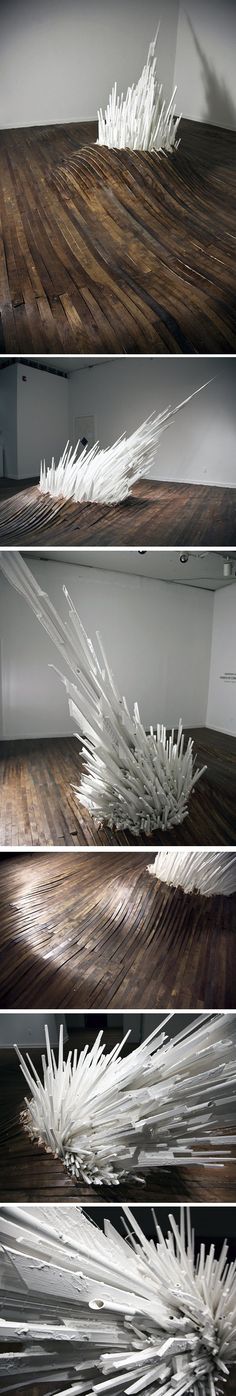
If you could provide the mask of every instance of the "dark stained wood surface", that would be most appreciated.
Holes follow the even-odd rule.
[[[197,895],[186,896],[180,889],[170,889],[149,874],[147,865],[154,860],[150,852],[131,852],[128,848],[126,852],[61,852],[9,855],[0,862],[1,933],[0,938],[0,1005],[1,1009],[96,1009],[104,1012],[110,1009],[135,1010],[236,1008],[236,896],[201,898]]]
[[[20,1396],[48,1396],[48,1381],[46,1385],[40,1382],[40,1385],[30,1384],[23,1388],[21,1385],[20,1392]],[[234,1368],[227,1379],[224,1388],[225,1396],[235,1396],[236,1390],[236,1369]],[[66,1388],[65,1383],[61,1383],[58,1387],[58,1380],[53,1382],[52,1377],[50,1380],[50,1391],[53,1392],[55,1391],[57,1396],[59,1391],[66,1396]],[[67,1382],[67,1391],[68,1389],[68,1380]]]
[[[129,1180],[117,1187],[109,1188],[104,1186],[97,1189],[82,1182],[77,1185],[69,1176],[62,1163],[29,1138],[23,1127],[20,1116],[27,1090],[16,1060],[6,1060],[7,1054],[1,1051],[0,1058],[0,1203],[7,1201],[35,1202],[100,1201],[104,1200],[119,1203],[123,1201],[175,1203],[181,1201],[202,1202],[236,1202],[236,1149],[231,1145],[232,1160],[219,1168],[198,1166],[186,1168],[169,1168],[150,1171],[145,1184]],[[30,1048],[30,1056],[35,1063],[36,1069],[40,1071],[40,1054]]]
[[[229,546],[236,543],[236,490],[179,483],[150,481],[144,480],[135,486],[129,499],[116,507],[89,503],[79,504],[61,499],[55,501],[48,495],[41,494],[37,486],[29,487],[2,502],[0,489],[0,543],[6,545],[40,545],[45,543],[81,546],[122,546],[126,545],[149,546],[174,546],[185,547],[191,545]]]
[[[236,133],[184,120],[181,124],[181,147],[169,157],[137,152],[114,151],[96,146],[96,123],[74,124],[1,131],[0,142],[1,215],[0,220],[1,255],[0,282],[1,336],[0,349],[4,352],[151,352],[168,353],[234,352],[236,345],[235,268],[234,252],[236,195],[235,163]]]
[[[165,834],[158,830],[149,837],[136,839],[128,830],[114,831],[105,826],[97,828],[94,820],[76,799],[73,787],[79,786],[82,768],[79,740],[75,737],[52,739],[6,741],[0,743],[0,847],[60,845],[97,846],[150,846],[188,844],[209,845],[233,844],[236,840],[235,790],[236,782],[236,739],[208,729],[191,730],[197,762],[200,768],[206,764],[207,770],[192,793],[187,816],[183,823]]]

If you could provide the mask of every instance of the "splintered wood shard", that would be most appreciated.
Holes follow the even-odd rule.
[[[43,1382],[55,1396],[79,1396],[94,1393],[98,1396],[136,1396],[147,1391],[148,1396],[218,1396],[236,1359],[236,1263],[227,1263],[228,1248],[226,1240],[217,1259],[213,1243],[208,1250],[202,1243],[197,1254],[189,1209],[180,1209],[180,1227],[170,1215],[168,1235],[163,1236],[157,1213],[153,1219],[156,1239],[148,1239],[128,1206],[123,1207],[124,1236],[109,1219],[104,1221],[104,1231],[86,1216],[78,1205],[44,1205],[39,1208],[7,1204],[0,1207],[0,1346],[1,1392],[11,1391]]]
[[[74,449],[67,444],[57,466],[53,457],[51,466],[47,467],[45,461],[41,462],[39,488],[40,492],[47,493],[56,498],[61,497],[78,502],[98,502],[112,506],[124,501],[130,493],[134,484],[149,473],[155,462],[157,449],[162,435],[181,409],[209,384],[205,383],[175,408],[169,407],[157,415],[153,414],[135,431],[127,438],[124,433],[111,447],[102,449],[97,442],[89,451],[86,446],[79,455],[79,441]]]
[[[98,110],[98,144],[112,148],[127,148],[134,150],[169,152],[178,147],[180,140],[177,136],[181,114],[177,118],[175,98],[177,89],[175,85],[170,101],[166,102],[163,96],[163,85],[157,81],[156,67],[157,65],[156,48],[159,26],[156,35],[149,48],[147,59],[137,84],[128,88],[126,96],[118,96],[116,82],[111,92],[105,112]]]
[[[80,788],[75,790],[76,797],[95,819],[98,825],[105,824],[110,828],[129,829],[134,836],[149,835],[159,828],[165,830],[182,823],[187,813],[189,798],[206,767],[195,769],[192,738],[185,742],[181,719],[175,734],[174,728],[168,737],[165,726],[159,724],[147,734],[141,721],[137,701],[131,717],[125,697],[120,696],[108,663],[100,635],[96,632],[98,653],[87,636],[79,616],[66,588],[62,587],[69,611],[67,623],[61,618],[18,552],[2,551],[0,555],[0,565],[6,577],[25,598],[43,627],[57,648],[72,676],[72,680],[57,670],[66,690],[70,713],[76,724],[78,737],[83,739],[83,771]]]
[[[31,1093],[22,1114],[22,1122],[28,1133],[61,1158],[72,1177],[92,1185],[117,1184],[128,1174],[144,1177],[148,1169],[176,1165],[219,1165],[230,1155],[229,1143],[236,1142],[236,1134],[232,1133],[235,1115],[236,1056],[235,1052],[236,1014],[216,1014],[200,1016],[174,1038],[168,1040],[161,1023],[145,1041],[122,1059],[121,1053],[129,1034],[107,1054],[104,1048],[100,1031],[91,1049],[87,1046],[78,1054],[76,1050],[63,1059],[63,1027],[60,1028],[58,1062],[51,1048],[48,1028],[45,1026],[46,1056],[42,1055],[42,1081],[28,1054],[26,1060],[16,1046],[22,1071]]]
[[[153,864],[149,866],[149,872],[158,879],[176,887],[180,887],[187,893],[192,893],[196,891],[207,897],[214,895],[230,895],[236,892],[236,853],[218,852],[203,850],[199,852],[192,850],[191,851],[166,849],[158,853]]]

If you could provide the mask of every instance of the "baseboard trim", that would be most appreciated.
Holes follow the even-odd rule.
[[[201,487],[217,489],[227,489],[236,490],[236,478],[235,482],[224,480],[222,482],[209,480],[200,480],[194,477],[190,481],[184,478],[178,479],[175,477],[168,476],[163,479],[163,477],[147,477],[148,481],[149,479],[156,484],[168,484],[183,485],[187,488],[192,485]]]

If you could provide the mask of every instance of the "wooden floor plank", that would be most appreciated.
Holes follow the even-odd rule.
[[[136,840],[129,830],[112,831],[105,826],[97,828],[95,822],[77,800],[73,790],[80,785],[82,769],[80,743],[76,737],[7,741],[0,743],[0,846],[55,846],[59,843],[69,846],[73,841],[79,846],[87,845],[140,846],[154,847],[160,845],[212,845],[233,844],[236,840],[235,796],[236,740],[208,729],[195,729],[190,732],[194,742],[196,758],[200,768],[206,764],[207,769],[192,794],[187,816],[180,828],[176,827],[165,834],[157,829],[148,839],[143,836]]]
[[[187,1009],[236,1008],[236,937],[235,932],[236,896],[203,898],[195,894],[187,897],[180,889],[171,889],[149,876],[148,865],[154,860],[151,850],[135,852],[130,850],[78,851],[75,847],[73,851],[10,853],[0,861],[1,934],[0,941],[0,1009],[87,1009],[104,1011],[110,1009]]]
[[[109,150],[96,145],[97,122],[1,131],[0,136],[0,176],[2,196],[0,240],[0,305],[2,345],[6,352],[50,351],[89,352],[229,353],[236,349],[234,245],[236,201],[235,159],[236,133],[182,119],[180,148],[168,158],[146,153]]]
[[[74,842],[79,846],[86,845],[107,846],[109,841],[113,846],[168,845],[229,845],[236,842],[235,785],[236,759],[236,739],[205,729],[191,730],[198,766],[207,765],[207,769],[190,798],[189,811],[181,826],[164,833],[158,829],[148,838],[135,839],[128,829],[112,830],[104,825],[98,827],[74,795],[74,787],[80,787],[82,767],[80,742],[77,737],[41,738],[34,740],[0,741],[0,847],[56,845],[60,842],[67,846]]]
[[[89,503],[79,504],[43,495],[36,484],[14,494],[14,483],[0,482],[0,542],[4,545],[39,545],[46,542],[73,546],[178,546],[234,546],[236,537],[236,489],[143,480],[137,484],[128,500],[119,505],[111,506]]]

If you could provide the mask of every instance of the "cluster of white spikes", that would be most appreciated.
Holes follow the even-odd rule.
[[[147,734],[141,721],[137,701],[131,717],[125,697],[120,696],[107,660],[100,634],[96,632],[99,657],[86,633],[67,589],[63,587],[69,610],[69,621],[64,623],[18,552],[3,551],[0,556],[0,565],[6,577],[24,597],[56,646],[72,674],[72,680],[57,670],[66,690],[70,712],[78,729],[76,735],[83,738],[84,771],[79,789],[75,791],[78,800],[95,819],[98,825],[105,823],[111,828],[121,829],[128,828],[134,836],[148,835],[159,828],[165,830],[182,823],[186,815],[190,796],[205,767],[194,771],[193,742],[190,737],[185,747],[182,723],[168,737],[165,727],[159,724]]]
[[[98,112],[98,144],[112,148],[127,148],[134,150],[169,152],[178,147],[177,133],[181,117],[176,118],[175,87],[168,105],[164,100],[162,83],[157,83],[156,70],[156,46],[159,29],[149,47],[147,59],[137,84],[128,88],[126,96],[119,97],[117,93],[117,84],[114,85],[104,114],[100,108]]]
[[[232,852],[207,851],[163,849],[156,856],[154,863],[149,866],[149,872],[158,879],[167,883],[171,886],[182,888],[185,893],[198,892],[207,897],[214,895],[230,895],[236,892],[236,853]]]
[[[227,1158],[230,1143],[236,1142],[236,1135],[230,1135],[236,1100],[236,1014],[200,1015],[173,1039],[168,1040],[162,1022],[144,1042],[122,1059],[121,1053],[129,1034],[106,1055],[100,1031],[91,1049],[84,1047],[78,1056],[77,1049],[63,1060],[63,1027],[60,1028],[58,1062],[51,1047],[47,1025],[45,1029],[46,1055],[42,1057],[43,1080],[41,1080],[28,1054],[26,1060],[16,1046],[22,1071],[32,1094],[22,1115],[22,1121],[30,1136],[62,1159],[70,1174],[76,1179],[91,1184],[117,1184],[127,1174],[144,1176],[148,1169],[173,1165],[220,1164]],[[174,1016],[169,1012],[164,1024]],[[219,1117],[219,1109],[223,1112],[223,1124]]]
[[[147,1239],[139,1224],[138,1214],[125,1206],[123,1210],[126,1235],[120,1234],[110,1220],[104,1220],[104,1232],[86,1217],[77,1205],[34,1208],[7,1204],[0,1207],[0,1344],[1,1392],[17,1391],[37,1381],[48,1383],[55,1396],[79,1396],[92,1392],[99,1396],[136,1396],[147,1391],[148,1396],[197,1396],[218,1396],[236,1357],[236,1264],[227,1261],[228,1247],[225,1241],[218,1260],[213,1243],[207,1253],[203,1242],[196,1256],[189,1212],[181,1209],[180,1228],[170,1215],[168,1236],[163,1236],[156,1213],[153,1218],[154,1239]]]
[[[115,505],[125,500],[138,480],[148,475],[155,462],[157,450],[162,434],[181,409],[209,384],[205,383],[173,409],[169,406],[157,415],[153,414],[136,429],[128,438],[124,434],[109,448],[100,448],[98,442],[88,450],[86,446],[79,452],[80,442],[78,441],[75,448],[69,446],[69,440],[57,465],[53,457],[51,467],[46,467],[45,460],[41,462],[39,488],[42,493],[47,493],[56,498],[71,499],[75,502],[98,502],[102,504]]]

